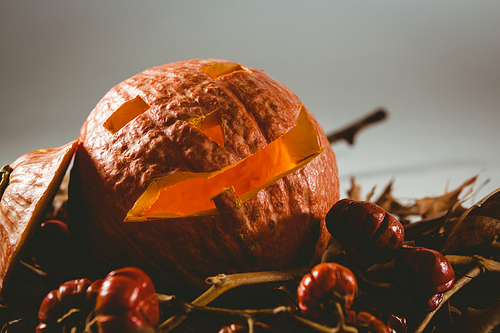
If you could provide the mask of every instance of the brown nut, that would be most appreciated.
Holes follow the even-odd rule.
[[[386,212],[379,206],[373,203],[365,201],[356,201],[349,199],[342,199],[335,204],[328,212],[326,218],[327,229],[333,237],[343,244],[347,243],[358,248],[366,248],[370,251],[374,250],[378,253],[397,249],[401,247],[404,239],[404,228],[398,220],[392,215]]]
[[[426,294],[432,295],[445,292],[453,287],[455,280],[455,273],[450,263],[443,254],[437,251],[423,247],[414,247],[403,245],[401,254],[396,259],[395,264],[395,268],[399,270],[405,277],[410,285],[409,288],[420,291]]]

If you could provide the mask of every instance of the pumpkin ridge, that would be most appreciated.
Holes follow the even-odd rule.
[[[288,89],[278,82],[273,82],[273,84],[268,84],[267,88],[279,90],[283,93],[283,98],[288,100],[289,103],[296,104],[295,116],[294,119],[288,119],[288,128],[283,129],[277,134],[272,131],[265,131],[266,123],[263,118],[258,116],[258,108],[251,107],[255,104],[255,99],[247,100],[242,97],[248,95],[253,95],[254,98],[260,94],[264,93],[266,90],[258,86],[259,80],[262,75],[261,70],[247,68],[243,66],[244,70],[239,70],[214,78],[199,69],[202,72],[210,79],[217,83],[218,88],[222,90],[229,95],[243,108],[243,112],[249,116],[253,120],[262,136],[265,140],[266,145],[283,135],[294,126],[300,112],[302,104],[296,95],[290,92],[289,96],[285,96]],[[271,103],[262,103],[266,109],[272,109],[276,114],[280,113],[275,104]],[[269,95],[264,95],[264,101],[269,101],[273,99]],[[230,64],[242,66],[233,62],[224,62]],[[221,110],[221,114],[225,114],[228,110]],[[246,87],[240,82],[248,82]],[[287,108],[290,105],[282,105],[283,108]],[[235,85],[233,81],[239,82],[239,85]],[[266,117],[269,118],[268,114]]]
[[[181,156],[184,162],[182,165],[189,167],[189,171],[197,173],[202,172],[210,172],[217,171],[236,162],[237,157],[225,148],[219,145],[204,133],[193,125],[184,120],[177,120],[172,126],[170,131],[165,131],[166,135],[179,152],[179,156]],[[206,164],[200,164],[198,160],[191,157],[192,156],[187,153],[196,146],[192,144],[187,145],[173,139],[173,137],[189,137],[189,135],[183,135],[185,130],[186,133],[192,133],[196,140],[195,144],[202,146],[211,145],[210,149],[206,149],[207,154],[203,157],[211,156],[220,158],[217,160],[213,160],[210,167]]]
[[[222,80],[218,80],[221,87],[224,87],[224,90],[230,92],[234,99],[238,101],[238,102],[242,107],[244,112],[252,119],[254,124],[256,125],[254,129],[258,130],[260,135],[265,139],[265,146],[266,146],[273,141],[270,137],[267,132],[263,130],[264,126],[263,121],[254,114],[253,110],[246,105],[245,101],[238,96],[235,92],[235,88],[228,86],[222,84]],[[266,147],[259,148],[262,149]]]
[[[241,98],[226,84],[224,79],[229,79],[235,72],[215,78],[212,77],[198,68],[200,72],[207,76],[207,79],[212,80],[216,85],[219,90],[231,99],[226,103],[225,108],[220,108],[221,124],[223,131],[225,143],[226,141],[227,143],[226,136],[227,135],[225,121],[230,113],[237,108],[238,112],[246,114],[255,126],[252,126],[253,130],[258,129],[260,135],[264,140],[264,146],[260,145],[257,147],[248,147],[252,154],[268,145],[271,141],[267,136],[262,129],[263,125],[257,118],[254,113],[250,110]],[[236,151],[231,151],[239,160],[247,157],[237,153]],[[230,141],[224,148],[232,147]],[[237,63],[229,62],[233,65]],[[248,134],[246,133],[238,133],[241,134]],[[202,68],[206,66],[205,64]]]
[[[185,155],[184,151],[179,143],[174,141],[167,131],[173,126],[177,126],[175,125],[179,122],[184,120],[174,120],[166,129],[161,132],[164,133],[164,137],[174,149],[171,149],[176,152],[175,160],[177,161],[177,165],[183,166],[185,169],[185,171],[194,171],[193,165]],[[146,115],[150,121],[152,121],[157,127],[161,127],[161,123],[159,123],[158,118],[150,116],[151,115]],[[147,183],[145,188],[147,188],[154,179],[152,179]],[[163,112],[163,110],[159,110],[156,112]],[[164,118],[168,120],[168,117]]]
[[[263,130],[264,126],[260,119],[258,119],[254,113],[255,112],[251,112],[251,109],[247,107],[247,106],[242,99],[240,99],[238,95],[234,93],[233,89],[224,85],[220,84],[221,89],[222,88],[230,94],[241,106],[243,110],[242,111],[250,117],[255,125],[254,129],[258,129],[260,136],[264,137],[265,143],[264,141],[265,145],[264,147],[259,147],[258,151],[259,150],[264,148],[272,141],[265,131]],[[225,112],[221,112],[221,116],[225,114]],[[252,151],[253,154],[256,151]]]
[[[225,135],[229,135],[226,130],[227,126],[226,123],[235,122],[235,120],[229,118],[235,107],[239,110],[235,112],[241,112],[248,116],[249,120],[252,124],[252,131],[258,130],[258,132],[252,132],[253,137],[257,139],[255,145],[251,146],[249,145],[247,140],[245,140],[246,147],[250,153],[250,155],[255,153],[260,150],[265,148],[270,142],[262,129],[263,124],[261,124],[252,112],[249,112],[248,108],[239,100],[238,96],[234,95],[233,92],[225,87],[223,87],[225,91],[232,96],[234,101],[236,105],[225,110],[221,111],[221,117],[223,130]],[[228,148],[232,148],[234,154],[241,160],[249,155],[243,155],[235,150],[234,145],[230,142],[225,146]],[[250,129],[246,129],[248,130],[245,132],[237,133],[241,136],[244,137],[249,134]]]
[[[261,70],[250,68],[251,72],[241,71],[237,71],[219,78],[215,80],[230,90],[236,96],[238,101],[245,107],[246,113],[252,116],[258,125],[260,131],[269,143],[282,136],[289,130],[295,126],[302,104],[298,97],[282,84],[274,79],[266,80],[267,75]],[[284,118],[283,115],[291,110],[294,114],[293,119],[288,117]],[[273,122],[273,118],[280,118],[279,122]],[[280,95],[279,101],[275,97],[276,94]]]
[[[274,195],[272,192],[277,191],[285,195],[287,194],[281,191],[284,182],[283,179],[289,177],[287,176],[278,180],[272,185],[262,189],[262,198],[258,198],[268,204],[267,207],[258,208],[263,214],[263,216],[260,222],[263,226],[259,225],[259,223],[252,223],[250,230],[251,230],[254,239],[258,240],[261,236],[259,231],[271,236],[275,241],[263,248],[257,242],[257,246],[260,253],[265,252],[276,252],[283,244],[280,238],[281,234],[280,229],[283,227],[294,227],[286,224],[283,219],[289,218],[290,214],[289,207],[284,208],[285,212],[278,212],[277,207],[278,203],[273,202]],[[287,202],[288,196],[285,197],[283,201]]]
[[[161,98],[161,96],[155,88],[154,90],[150,89],[146,90],[142,85],[139,89],[135,83],[135,78],[131,77],[130,79],[126,80],[121,84],[116,87],[116,94],[123,98],[120,105],[139,96],[147,103],[152,107],[154,101]],[[151,89],[151,84],[147,86]]]

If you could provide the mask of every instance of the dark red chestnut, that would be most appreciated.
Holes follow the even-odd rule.
[[[450,263],[443,254],[437,251],[423,247],[413,247],[404,245],[402,248],[402,255],[397,257],[395,263],[395,268],[400,270],[412,284],[412,288],[417,288],[424,292],[432,294],[445,292],[453,287],[455,280],[455,273]]]
[[[432,295],[427,301],[427,307],[424,309],[430,312],[431,311],[432,311],[438,307],[442,301],[444,295],[442,294],[444,293],[439,293]]]
[[[337,263],[331,263],[321,263],[314,267],[311,272],[303,277],[297,289],[297,295],[299,303],[299,307],[304,314],[311,318],[318,319],[323,316],[326,309],[326,305],[335,292],[344,298],[345,303],[344,305],[346,309],[350,308],[354,300],[355,294],[357,290],[357,284],[356,279],[352,271],[346,267]]]
[[[453,287],[455,280],[455,273],[450,263],[443,254],[437,251],[423,247],[415,247],[403,245],[400,252],[395,261],[395,269],[399,271],[403,276],[409,296],[415,308],[427,311],[431,311],[437,308],[443,299],[443,293]]]
[[[43,222],[37,230],[32,241],[32,247],[35,260],[37,265],[47,272],[52,272],[57,265],[61,266],[69,252],[70,246],[70,239],[67,225],[63,222],[58,220],[48,220]]]
[[[380,320],[371,314],[367,312],[360,311],[355,315],[348,315],[348,321],[359,326],[366,327],[368,332],[373,333],[391,333],[388,327]]]
[[[407,322],[405,317],[400,316],[393,314],[391,314],[387,322],[387,328],[388,326],[390,332],[393,333],[406,333],[407,331]]]
[[[342,199],[335,204],[329,211],[326,216],[326,225],[328,230],[333,237],[343,244],[348,244],[353,247],[366,249],[365,252],[369,253],[374,250],[377,254],[373,256],[376,261],[385,260],[379,253],[382,253],[397,249],[401,247],[404,239],[404,228],[398,220],[392,215],[386,212],[379,206],[373,203],[365,201],[356,201],[349,199]],[[387,261],[392,259],[394,257],[389,257]]]

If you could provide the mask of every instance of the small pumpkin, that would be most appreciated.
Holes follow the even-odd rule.
[[[4,173],[2,178],[4,187],[0,202],[0,292],[4,290],[5,284],[21,256],[23,249],[27,246],[45,211],[59,187],[73,155],[76,144],[76,140],[57,148],[49,148],[33,151],[21,156],[12,163],[9,169],[9,174]]]
[[[221,273],[282,269],[318,262],[329,236],[324,223],[326,212],[339,198],[338,173],[334,154],[322,129],[313,116],[287,87],[270,77],[263,71],[220,59],[194,59],[151,68],[128,79],[111,89],[90,114],[80,132],[70,183],[68,208],[71,234],[77,238],[81,253],[92,253],[87,258],[97,273],[102,273],[124,266],[139,266],[152,277],[158,289],[162,291],[162,282],[166,282],[167,292],[207,289],[204,278]]]

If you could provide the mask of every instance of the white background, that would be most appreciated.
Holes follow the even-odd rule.
[[[0,0],[0,165],[10,163],[25,152],[41,148],[59,146],[76,139],[80,127],[90,111],[104,94],[117,83],[149,67],[192,58],[221,58],[262,69],[289,87],[315,115],[328,134],[381,106],[389,111],[390,119],[361,133],[353,147],[342,143],[333,145],[338,159],[343,197],[349,185],[349,176],[356,176],[366,193],[375,185],[380,189],[394,178],[394,195],[404,198],[416,198],[443,194],[447,184],[453,189],[470,177],[479,174],[479,183],[491,180],[477,195],[483,196],[500,186],[500,1],[272,1],[268,0],[232,1],[89,0],[81,1],[55,0]]]

